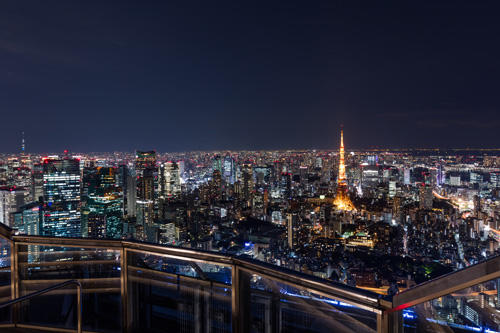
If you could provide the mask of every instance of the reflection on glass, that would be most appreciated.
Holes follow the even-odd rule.
[[[484,332],[489,333],[500,332],[500,297],[499,293],[500,279],[496,279],[467,288],[424,303],[420,304],[408,309],[404,310],[403,314],[404,328],[405,332]]]
[[[2,303],[11,300],[11,261],[10,257],[11,253],[11,249],[10,242],[5,239],[0,237],[0,303]],[[10,308],[0,309],[0,322],[10,322]]]
[[[328,298],[275,281],[254,274],[250,278],[251,300],[251,332],[259,333],[280,332],[375,332],[377,325],[376,314],[337,300]]]
[[[121,301],[120,276],[121,272],[120,261],[120,251],[100,248],[87,248],[28,245],[20,245],[18,254],[19,268],[19,288],[21,296],[72,279],[78,279],[83,285],[83,330],[97,330],[101,332],[116,332],[121,331]],[[28,301],[22,303],[21,314],[21,323],[35,324],[74,329],[76,325],[76,292],[74,286],[68,286],[67,288],[55,291],[45,295],[38,296]]]
[[[157,332],[167,328],[173,332],[231,332],[231,268],[207,263],[180,260],[166,256],[140,253],[129,251],[128,256],[128,308],[131,315],[129,320],[132,331],[137,332]]]

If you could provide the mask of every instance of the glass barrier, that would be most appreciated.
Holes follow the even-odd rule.
[[[1,237],[0,238],[0,303],[6,302],[10,300],[12,295],[11,294],[12,287],[11,286],[11,243],[7,240]],[[5,308],[0,310],[0,323],[6,323],[11,322],[11,308]]]
[[[281,332],[375,332],[377,328],[377,314],[318,292],[298,287],[294,284],[268,278],[269,274],[242,263],[234,265],[231,261],[216,263],[208,259],[182,257],[178,255],[164,254],[138,247],[121,247],[111,244],[111,248],[102,247],[94,241],[92,245],[79,241],[80,245],[40,244],[24,241],[15,244],[17,268],[15,285],[20,297],[75,278],[82,283],[83,331],[106,332],[231,332],[235,326],[242,332],[262,333]],[[25,300],[12,310],[18,324],[75,330],[77,322],[76,291],[73,285]],[[11,250],[8,243],[0,240],[0,297],[11,298],[10,267]],[[5,323],[11,322],[11,312],[0,313]],[[232,281],[234,275],[238,281]]]
[[[38,245],[19,245],[18,247],[19,287],[19,295],[22,296],[71,279],[77,279],[82,283],[83,325],[84,330],[104,332],[121,332],[121,281],[120,250],[113,250],[102,248],[90,248]],[[76,325],[76,290],[72,285],[65,288],[35,297],[21,303],[18,323],[74,329]]]
[[[304,290],[254,274],[246,274],[250,280],[250,316],[249,320],[251,324],[250,333],[288,332],[376,332],[377,324],[377,315],[372,312],[362,309],[338,300],[323,297],[317,294]]]
[[[167,328],[172,332],[231,332],[232,328],[231,285],[231,267],[196,261],[190,261],[178,259],[165,255],[127,250],[127,277],[128,317],[130,332],[158,332]]]
[[[404,332],[478,332],[491,333],[500,332],[500,278],[479,284],[473,286],[415,306],[414,307],[403,310],[403,320]]]

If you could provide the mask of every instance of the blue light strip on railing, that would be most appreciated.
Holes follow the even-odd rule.
[[[289,292],[284,289],[281,289],[280,292],[288,296],[295,297],[311,299],[315,301],[325,302],[326,303],[336,306],[344,307],[349,308],[353,308],[360,309],[360,308],[350,304],[340,301],[332,299],[324,299],[315,297],[307,296]],[[416,320],[418,317],[416,313],[411,309],[406,309],[404,310],[403,311],[403,318],[407,319],[408,320]],[[492,332],[490,333],[494,333],[496,332]]]
[[[500,332],[495,331],[488,328],[480,327],[476,327],[467,325],[463,325],[454,323],[447,322],[442,320],[438,320],[430,318],[426,318],[427,321],[439,324],[440,325],[453,327],[457,328],[471,331],[475,332],[496,333],[500,333]]]
[[[485,328],[484,332],[487,333],[500,333],[500,332],[492,330],[488,328]]]
[[[311,299],[315,301],[325,302],[326,303],[338,306],[356,308],[359,308],[355,306],[344,302],[343,302],[331,299],[325,299],[309,296],[302,295],[289,292],[283,289],[281,289],[281,293],[287,295],[287,296]]]
[[[417,319],[417,317],[418,317],[414,311],[409,309],[405,309],[404,311],[403,309],[403,317],[404,319],[413,320]]]

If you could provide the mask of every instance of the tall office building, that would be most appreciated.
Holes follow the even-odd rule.
[[[156,156],[156,151],[136,151],[136,160],[135,167],[137,184],[136,185],[137,190],[136,193],[136,211],[137,225],[144,227],[145,226],[150,226],[153,224],[155,216],[155,184],[157,175]],[[144,238],[144,233],[143,235],[138,238]]]
[[[433,198],[432,187],[428,185],[422,184],[419,189],[419,205],[420,209],[432,209],[433,205]]]
[[[128,217],[128,193],[130,189],[128,187],[128,178],[130,177],[130,173],[128,167],[125,165],[120,165],[117,170],[116,177],[116,182],[117,186],[121,189],[122,195],[122,216],[126,217],[127,215]],[[133,192],[135,193],[135,186]]]
[[[18,230],[21,234],[32,235],[40,235],[42,226],[43,215],[43,211],[40,206],[38,202],[34,202],[21,206],[17,212],[13,213],[14,218],[13,219],[14,223],[13,227]]]
[[[473,199],[474,211],[474,216],[478,219],[482,208],[481,203],[481,197],[478,195],[474,195]]]
[[[178,164],[169,160],[168,162],[162,164],[159,169],[159,193],[162,198],[169,198],[174,197],[180,195],[181,191],[180,176],[180,172]]]
[[[248,163],[246,163],[242,165],[242,177],[241,192],[241,196],[244,202],[245,202],[245,206],[250,206],[251,204],[254,187],[253,176],[253,169],[252,164]]]
[[[286,200],[288,200],[292,197],[292,193],[291,186],[292,178],[290,173],[283,172],[281,175],[280,180],[280,185],[279,183],[281,193]]]
[[[235,165],[233,158],[228,154],[227,154],[224,159],[223,172],[224,179],[227,184],[234,184],[235,180],[235,168],[234,163]]]
[[[292,249],[298,246],[298,234],[297,236],[299,226],[298,223],[298,214],[294,212],[291,212],[287,213],[287,243],[289,248]]]
[[[2,223],[9,226],[13,226],[12,214],[18,210],[25,202],[24,202],[27,191],[23,188],[21,188],[6,186],[0,188],[0,223]]]
[[[31,188],[31,201],[43,201],[43,165],[39,163],[33,165],[32,171]]]
[[[41,235],[43,216],[43,210],[39,202],[34,202],[21,206],[18,211],[13,214],[14,220],[14,227],[19,233],[27,235]],[[27,247],[28,257],[30,261],[37,261],[39,258],[40,250],[40,246],[36,245],[28,245]]]
[[[84,168],[82,206],[81,211],[82,217],[82,234],[84,237],[97,238],[120,238],[123,231],[123,222],[122,218],[123,210],[123,194],[121,188],[115,183],[116,175],[116,169],[112,167],[99,167],[95,168]]]
[[[157,161],[156,156],[156,152],[154,151],[136,151],[135,168],[138,173],[146,169],[156,168],[156,163]]]
[[[410,168],[404,168],[403,175],[404,173],[404,179],[403,181],[404,185],[409,185],[411,182],[411,172]]]
[[[52,236],[81,237],[80,195],[81,187],[80,164],[80,160],[67,157],[63,159],[44,159],[43,164],[43,175],[44,219],[42,225],[42,234]]]
[[[137,180],[135,176],[129,172],[126,179],[126,195],[126,209],[126,216],[129,217],[136,217],[136,203],[137,197],[136,199],[137,189]]]
[[[218,170],[222,174],[224,166],[223,163],[224,163],[220,155],[215,155],[217,156],[214,156],[212,164],[213,171]]]
[[[223,185],[222,178],[221,174],[219,170],[214,170],[212,175],[212,179],[209,185],[210,199],[213,200],[219,201],[223,199]]]
[[[396,194],[397,190],[397,186],[396,181],[392,180],[388,182],[388,194],[390,198],[393,198]]]
[[[403,197],[399,196],[395,196],[393,199],[393,203],[392,212],[393,218],[396,223],[402,223],[404,220],[404,215],[403,208],[404,202]]]

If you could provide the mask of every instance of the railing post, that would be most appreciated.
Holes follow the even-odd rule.
[[[15,299],[19,297],[19,276],[18,253],[18,245],[13,240],[10,242],[11,246],[11,299]],[[12,313],[11,313],[13,325],[17,325],[19,318],[19,311],[20,305],[16,303],[12,308]]]
[[[121,253],[121,258],[120,262],[121,266],[121,270],[120,281],[121,287],[122,317],[122,332],[130,332],[130,326],[129,322],[130,316],[129,317],[128,294],[128,270],[127,251],[125,247],[126,246],[122,246]]]
[[[245,333],[249,332],[250,325],[251,305],[250,279],[250,275],[239,268],[238,265],[233,265],[232,268],[232,327],[234,333]]]
[[[239,290],[239,277],[237,265],[233,265],[231,270],[232,276],[232,286],[231,290],[232,302],[232,332],[235,333],[239,333],[239,309],[240,307],[239,302],[239,298],[238,294]]]
[[[402,311],[396,311],[392,312],[384,311],[382,313],[377,315],[377,333],[403,333],[403,328]]]
[[[82,288],[81,284],[77,283],[76,285],[77,293],[77,333],[82,333],[82,314],[83,310],[82,301]]]

